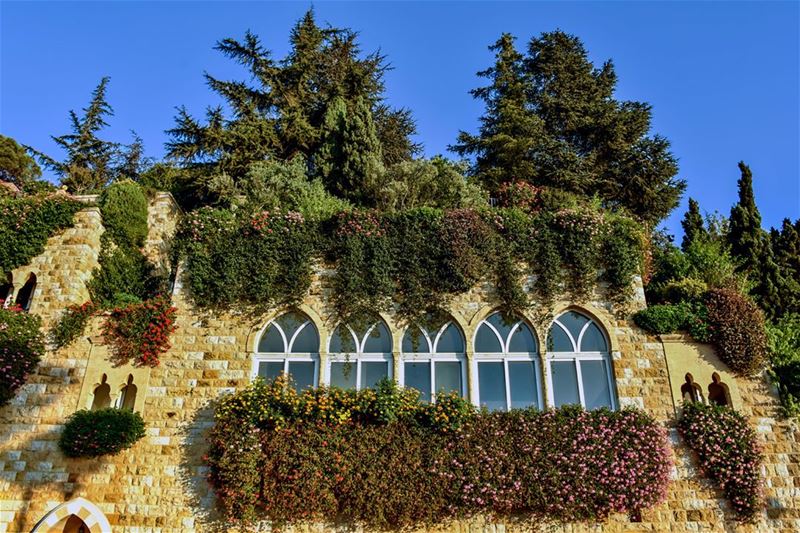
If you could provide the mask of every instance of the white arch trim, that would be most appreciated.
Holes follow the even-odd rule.
[[[112,531],[110,523],[104,514],[96,505],[82,497],[79,497],[68,502],[63,503],[55,507],[36,524],[30,533],[47,533],[60,522],[71,515],[75,515],[81,518],[89,529],[91,533],[111,533]]]

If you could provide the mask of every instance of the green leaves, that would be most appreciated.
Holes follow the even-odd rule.
[[[140,414],[124,409],[106,408],[94,411],[80,410],[71,415],[64,427],[58,443],[61,450],[68,457],[96,457],[104,455],[115,455],[132,446],[139,440],[145,436],[145,427],[144,422]]]

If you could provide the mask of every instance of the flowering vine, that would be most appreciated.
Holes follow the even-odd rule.
[[[114,308],[103,324],[103,334],[107,343],[112,346],[115,358],[122,363],[132,361],[137,365],[154,367],[159,365],[159,356],[170,349],[169,335],[176,330],[175,319],[176,309],[172,307],[168,299],[163,297],[157,297],[145,302]]]
[[[39,330],[41,323],[40,317],[22,311],[17,305],[6,309],[1,308],[4,300],[0,300],[0,406],[6,404],[26,381],[29,375],[34,371],[44,352],[44,344],[42,336]]]

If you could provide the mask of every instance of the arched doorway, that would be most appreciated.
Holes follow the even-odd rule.
[[[30,533],[111,533],[112,531],[109,521],[97,506],[84,498],[77,498],[68,502],[62,503],[54,508],[37,523]]]

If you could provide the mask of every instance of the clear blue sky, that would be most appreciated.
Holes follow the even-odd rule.
[[[688,194],[700,201],[702,210],[727,212],[736,199],[737,162],[744,159],[754,170],[756,197],[766,226],[778,225],[783,217],[800,218],[799,7],[799,2],[749,2],[436,3],[349,3],[315,2],[318,21],[359,30],[364,50],[382,49],[395,68],[386,77],[390,103],[413,108],[426,154],[444,153],[460,129],[474,131],[482,108],[467,92],[482,83],[474,74],[492,62],[487,46],[503,32],[513,32],[522,48],[533,35],[558,28],[580,36],[596,64],[612,57],[619,77],[618,98],[648,101],[654,109],[653,131],[669,137],[680,163],[680,176],[688,180]],[[241,37],[249,27],[281,58],[286,51],[289,29],[311,3],[223,2],[1,2],[0,11],[0,132],[55,156],[61,156],[48,136],[68,132],[67,110],[85,107],[92,89],[103,75],[112,77],[108,97],[116,113],[106,134],[111,140],[126,141],[132,128],[144,138],[149,156],[163,156],[164,130],[172,126],[175,106],[185,104],[195,115],[217,101],[205,86],[202,75],[205,70],[218,77],[242,77],[241,69],[212,50],[215,41],[227,37]],[[679,220],[686,206],[687,198],[666,223],[669,230],[680,235]]]

